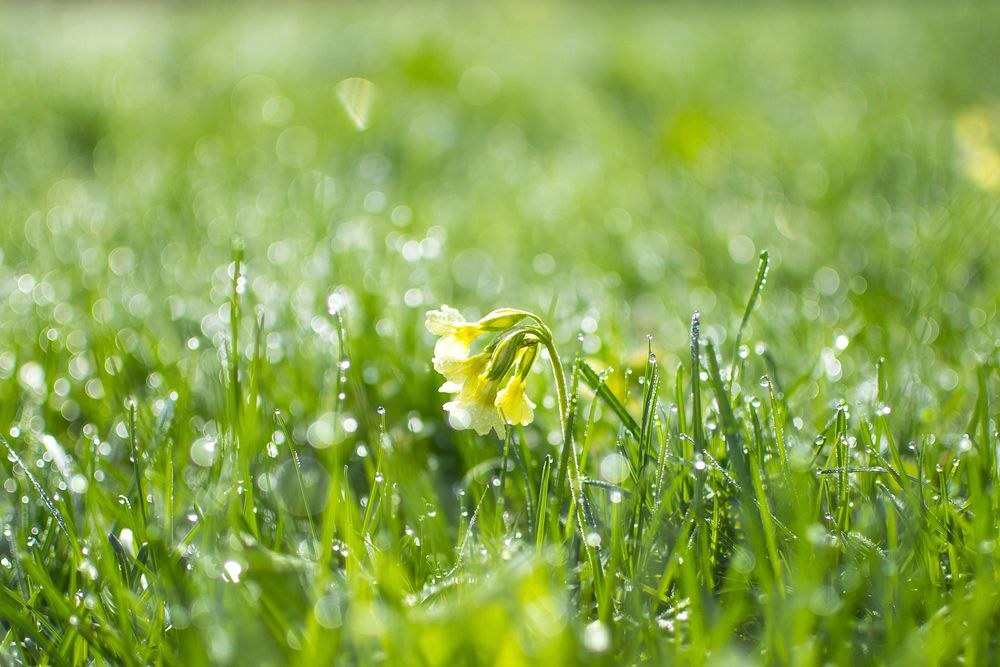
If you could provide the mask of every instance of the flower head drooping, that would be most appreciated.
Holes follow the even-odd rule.
[[[569,486],[580,511],[575,512],[579,533],[584,542],[591,568],[600,580],[603,571],[600,556],[588,538],[594,522],[584,490],[584,483],[573,442],[570,399],[562,363],[551,332],[542,320],[529,312],[511,309],[495,310],[475,323],[466,322],[456,310],[443,306],[441,310],[428,312],[426,327],[441,338],[435,347],[434,368],[448,379],[441,390],[458,395],[444,406],[455,429],[471,429],[483,436],[494,430],[502,438],[506,423],[522,425],[532,422],[534,405],[525,394],[525,381],[539,349],[545,347],[554,380],[564,451],[568,453]],[[471,343],[485,332],[501,332],[481,353],[469,357]],[[562,484],[558,484],[555,504],[560,506]]]
[[[427,329],[441,337],[436,344],[433,366],[446,380],[440,391],[457,395],[445,405],[451,425],[457,429],[472,429],[481,436],[493,431],[502,437],[506,421],[513,424],[529,424],[533,418],[533,405],[524,394],[526,376],[537,351],[538,339],[531,334],[532,327],[517,327],[530,314],[512,309],[497,309],[475,323],[466,322],[457,310],[444,306],[439,310],[427,313]],[[486,332],[501,332],[481,353],[469,355],[471,344]],[[509,381],[505,381],[511,370],[515,369]]]

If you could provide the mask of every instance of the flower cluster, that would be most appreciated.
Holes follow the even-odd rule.
[[[467,322],[458,310],[445,305],[438,310],[428,311],[425,328],[439,337],[434,349],[433,366],[446,380],[440,391],[456,395],[444,405],[452,426],[457,429],[471,429],[480,435],[486,435],[492,430],[502,437],[506,424],[528,425],[533,419],[535,406],[525,393],[527,376],[537,356],[542,332],[537,325],[523,325],[524,321],[538,320],[526,311],[498,308],[476,322]],[[485,334],[496,334],[495,338],[480,352],[471,354],[472,343]]]

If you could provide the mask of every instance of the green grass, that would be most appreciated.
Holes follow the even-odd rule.
[[[7,454],[0,477],[0,662],[7,664],[728,664],[991,664],[1000,660],[998,335],[1000,284],[1000,45],[993,34],[1000,12],[987,4],[693,6],[516,3],[494,6],[396,4],[233,8],[94,5],[0,7],[0,433]],[[565,397],[543,357],[528,380],[536,421],[499,439],[449,428],[423,313],[448,302],[473,319],[501,306],[539,312],[564,363]]]

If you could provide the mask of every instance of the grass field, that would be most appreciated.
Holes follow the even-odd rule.
[[[697,5],[522,3],[195,6],[84,4],[0,7],[0,449],[0,664],[228,665],[996,664],[1000,659],[1000,407],[1000,37],[1000,7],[974,3]],[[535,418],[481,437],[441,391],[442,371],[466,390],[483,389],[490,415],[499,377],[523,371]],[[424,319],[447,303],[473,322],[499,308],[525,309],[480,332],[469,359],[445,358]],[[491,370],[463,375],[454,368],[481,361]]]

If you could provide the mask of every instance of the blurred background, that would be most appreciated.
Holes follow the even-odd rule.
[[[644,362],[648,333],[668,373],[686,354],[688,321],[695,309],[728,358],[762,249],[773,262],[763,302],[745,339],[752,358],[770,353],[790,404],[820,424],[840,398],[872,408],[875,362],[885,355],[903,437],[928,424],[961,430],[974,393],[976,364],[995,352],[1000,258],[997,205],[1000,188],[1000,7],[970,3],[766,3],[755,5],[518,3],[298,5],[82,4],[2,7],[0,17],[0,379],[17,381],[18,400],[1,408],[4,421],[43,419],[52,431],[115,422],[125,395],[155,398],[177,390],[204,423],[221,404],[219,349],[230,330],[228,305],[234,238],[245,247],[244,328],[263,315],[269,401],[289,412],[302,439],[344,437],[373,424],[375,403],[388,406],[391,429],[429,436],[442,422],[423,311],[447,302],[473,317],[503,305],[545,312],[571,355],[582,332],[582,350],[599,368]],[[330,423],[337,369],[332,307],[344,312],[356,385],[345,423]],[[34,395],[39,412],[20,410]]]

